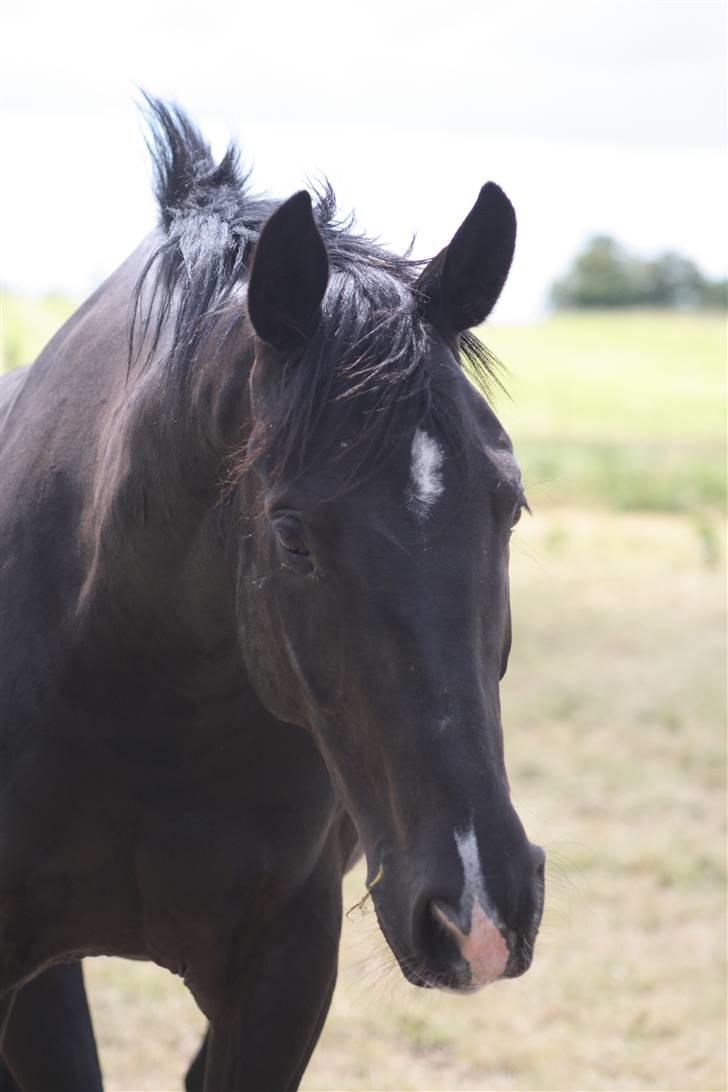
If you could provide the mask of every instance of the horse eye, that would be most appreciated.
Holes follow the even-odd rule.
[[[309,553],[304,541],[302,528],[296,519],[289,517],[274,522],[274,528],[279,544],[290,554],[300,557],[307,557]]]

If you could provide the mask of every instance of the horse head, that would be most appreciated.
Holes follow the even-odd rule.
[[[449,245],[416,275],[412,263],[395,263],[331,247],[304,192],[289,198],[266,222],[254,252],[246,306],[256,343],[250,386],[252,426],[238,487],[245,520],[238,561],[237,616],[247,667],[263,701],[280,717],[312,732],[339,796],[357,826],[368,864],[368,884],[383,931],[407,978],[420,985],[469,990],[528,969],[542,910],[544,853],[529,842],[511,801],[505,767],[499,693],[512,639],[508,578],[509,536],[527,502],[510,440],[483,395],[463,371],[460,349],[476,345],[469,329],[485,320],[501,292],[513,257],[516,229],[514,209],[499,187],[489,182]]]

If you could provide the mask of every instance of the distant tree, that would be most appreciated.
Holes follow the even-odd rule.
[[[703,305],[707,308],[728,310],[728,279],[723,279],[706,282],[704,290],[704,301]]]
[[[660,307],[689,307],[693,308],[702,306],[706,283],[706,279],[693,261],[676,253],[666,252],[653,260],[643,263],[645,279],[645,303]]]
[[[557,282],[552,288],[552,300],[557,307],[621,307],[629,305],[634,298],[635,290],[633,263],[615,240],[608,236],[601,235],[593,237],[585,248],[576,258],[570,271],[563,280]]]
[[[642,260],[630,254],[610,236],[599,235],[592,238],[576,258],[566,276],[554,284],[551,293],[551,301],[556,308],[609,308],[642,306],[668,308],[726,307],[726,281],[713,282],[704,276],[693,261],[677,253],[667,252],[649,260]]]

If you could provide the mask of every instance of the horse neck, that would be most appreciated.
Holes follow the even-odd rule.
[[[82,602],[93,618],[113,620],[120,612],[137,616],[145,626],[171,627],[193,640],[223,644],[231,627],[230,565],[221,528],[221,509],[231,457],[244,440],[248,418],[248,374],[252,361],[252,340],[241,325],[230,330],[229,315],[224,325],[229,337],[211,337],[191,364],[189,374],[181,378],[171,373],[163,340],[153,358],[133,366],[128,381],[116,396],[105,434],[100,439],[85,537],[89,560]]]

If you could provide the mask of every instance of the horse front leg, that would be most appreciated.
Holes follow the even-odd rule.
[[[16,991],[15,1003],[9,1015],[4,1042],[0,1052],[4,1065],[0,1063],[0,1092],[18,1089],[46,1090],[61,1089],[65,1092],[102,1092],[102,1079],[80,962],[50,967]]]
[[[263,932],[256,931],[255,951],[233,987],[227,990],[211,1019],[204,1071],[204,1092],[292,1092],[296,1089],[322,1030],[335,985],[341,924],[341,871],[331,868],[325,881],[315,878],[266,923]]]
[[[187,1071],[184,1084],[185,1092],[203,1092],[205,1071],[207,1056],[209,1034],[206,1033],[199,1048],[198,1052],[191,1063]],[[4,1092],[1,1084],[0,1086],[0,1092]]]

